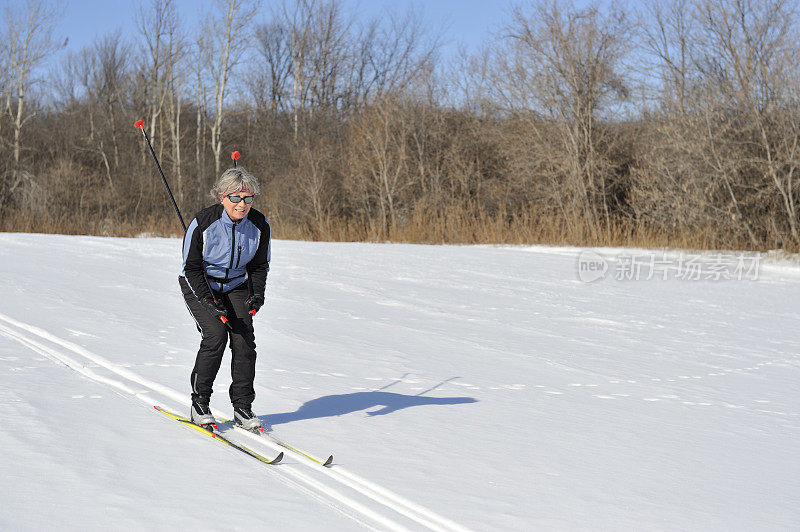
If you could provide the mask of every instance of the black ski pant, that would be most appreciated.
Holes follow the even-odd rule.
[[[202,338],[191,377],[192,400],[207,404],[213,391],[213,383],[220,368],[225,349],[229,339],[232,353],[231,369],[232,383],[229,390],[230,400],[234,407],[250,408],[255,397],[254,385],[256,356],[253,318],[249,314],[245,301],[250,294],[246,282],[224,295],[213,291],[214,297],[221,301],[227,309],[230,329],[217,318],[212,316],[199,302],[183,276],[179,276],[179,283],[187,306],[195,321]]]

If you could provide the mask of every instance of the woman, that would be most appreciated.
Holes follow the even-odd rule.
[[[254,382],[256,356],[253,317],[264,303],[265,285],[270,261],[270,225],[264,215],[251,206],[260,189],[257,180],[242,167],[228,169],[217,179],[211,193],[217,203],[200,211],[190,223],[183,240],[183,270],[179,280],[186,304],[194,319],[202,337],[191,378],[192,394],[191,421],[202,426],[216,423],[209,406],[214,380],[219,370],[226,345],[230,338],[232,383],[229,390],[236,424],[248,430],[256,430],[261,426],[260,419],[252,414],[251,406],[255,397]]]

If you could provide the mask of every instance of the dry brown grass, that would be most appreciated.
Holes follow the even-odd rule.
[[[391,238],[384,238],[380,225],[367,220],[327,221],[324,225],[315,227],[273,221],[274,237],[294,240],[396,242],[434,244],[498,244],[531,245],[537,244],[594,247],[629,247],[659,249],[664,248],[703,250],[724,249],[764,251],[778,247],[766,240],[759,249],[753,249],[746,240],[735,242],[717,232],[711,227],[691,233],[671,234],[657,228],[635,227],[625,221],[617,223],[594,236],[570,230],[559,220],[537,218],[531,215],[510,215],[503,211],[491,215],[480,209],[468,209],[464,207],[449,207],[445,209],[414,211],[402,225],[392,228]]]
[[[591,247],[618,247],[691,249],[696,250],[727,249],[761,251],[779,248],[779,241],[766,240],[760,248],[754,249],[745,241],[734,243],[709,228],[692,233],[669,234],[656,228],[634,227],[629,223],[620,222],[594,236],[570,230],[559,220],[537,218],[532,215],[510,215],[503,211],[491,214],[480,209],[452,206],[442,209],[419,209],[406,218],[404,222],[393,228],[389,239],[383,236],[380,224],[364,219],[341,220],[329,219],[320,224],[296,223],[281,220],[280,215],[272,218],[273,237],[281,239],[319,241],[351,241],[421,243],[428,244],[468,244],[557,245]],[[165,237],[181,235],[180,226],[175,218],[150,217],[137,222],[59,216],[12,211],[0,215],[0,232],[11,232],[130,237],[144,234]],[[783,247],[788,252],[798,251]]]
[[[117,237],[131,237],[146,233],[155,236],[173,236],[183,234],[180,226],[175,219],[169,219],[147,218],[137,222],[112,220],[108,218],[97,219],[42,213],[31,214],[26,212],[16,211],[4,212],[0,218],[0,232],[42,233],[49,234],[82,235],[108,236]]]

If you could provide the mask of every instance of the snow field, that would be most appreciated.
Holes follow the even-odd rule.
[[[269,469],[199,437],[151,410],[156,403],[182,413],[188,400],[188,378],[199,338],[177,288],[181,241],[174,239],[126,239],[3,234],[0,290],[0,410],[9,425],[0,440],[9,457],[0,486],[8,496],[0,523],[3,528],[40,528],[60,522],[64,508],[73,508],[74,520],[65,527],[97,529],[112,523],[139,527],[188,525],[200,528],[375,529],[698,529],[709,530],[797,528],[799,524],[800,469],[794,450],[798,436],[800,345],[792,332],[799,316],[795,302],[800,270],[791,266],[765,266],[757,281],[579,281],[576,274],[577,249],[302,243],[275,240],[266,306],[255,320],[259,357],[255,409],[282,439],[316,454],[334,453],[337,465],[325,471],[288,454],[285,464]],[[211,405],[221,416],[231,417],[226,390],[230,380],[224,363]],[[271,453],[268,443],[238,432],[231,435],[265,455]],[[619,250],[600,250],[613,262]],[[196,512],[197,507],[216,509],[209,516]]]

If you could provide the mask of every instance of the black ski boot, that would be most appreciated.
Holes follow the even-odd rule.
[[[236,425],[250,431],[257,432],[261,427],[261,422],[259,418],[255,416],[249,407],[246,408],[234,407],[234,416]]]
[[[209,408],[208,404],[192,401],[190,420],[197,425],[206,428],[214,427],[216,425],[216,421]]]

